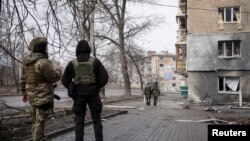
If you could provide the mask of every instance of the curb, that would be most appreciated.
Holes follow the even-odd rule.
[[[103,102],[104,106],[106,104],[111,104],[121,102],[129,101],[134,100],[138,100],[143,98],[133,98],[135,99],[132,98],[130,99],[117,100],[111,101]]]
[[[58,136],[60,134],[62,134],[73,130],[75,126],[72,126],[62,129],[57,130],[49,133],[45,134],[45,137],[50,138],[52,138]],[[126,110],[122,111],[121,111],[111,114],[107,115],[103,117],[102,118],[102,119],[109,118],[119,115],[123,114],[127,114],[129,112]],[[94,121],[90,120],[86,122],[85,121],[85,126],[92,124],[93,122]],[[31,137],[30,139],[23,140],[26,141],[32,141]]]

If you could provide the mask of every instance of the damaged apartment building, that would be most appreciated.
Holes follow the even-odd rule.
[[[187,0],[187,28],[188,32],[187,39],[187,72],[188,78],[189,98],[199,101],[208,100],[215,104],[224,103],[232,103],[241,101],[246,102],[250,102],[250,33],[250,5],[249,0]]]
[[[148,51],[146,56],[137,60],[139,65],[137,66],[139,67],[144,85],[148,82],[150,83],[154,82],[158,82],[161,92],[172,92],[179,91],[179,89],[183,82],[182,77],[181,75],[177,74],[174,72],[175,68],[175,55],[166,51],[164,51],[156,53],[156,51]],[[139,83],[140,81],[138,73],[130,73],[131,75],[131,86],[135,88],[140,88],[140,84]],[[131,69],[136,69],[132,65]],[[135,72],[137,71],[132,71]]]

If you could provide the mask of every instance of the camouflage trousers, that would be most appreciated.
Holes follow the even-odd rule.
[[[44,139],[44,135],[45,123],[50,111],[50,109],[49,108],[37,107],[33,107],[32,114],[32,130],[31,128],[32,136],[32,140],[35,141],[43,141]]]

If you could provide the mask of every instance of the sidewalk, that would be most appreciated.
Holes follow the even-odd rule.
[[[125,106],[133,106],[138,109],[129,109],[128,115],[123,115],[115,117],[103,123],[104,129],[103,129],[105,141],[207,141],[207,127],[208,123],[199,123],[181,122],[177,122],[174,120],[183,119],[189,119],[193,120],[208,119],[208,113],[204,112],[203,107],[196,107],[189,109],[181,109],[178,105],[178,101],[182,98],[178,95],[169,95],[165,96],[162,96],[160,103],[157,107],[152,106],[148,107],[143,101],[137,101],[117,103],[112,105]],[[74,140],[74,130],[65,134],[60,135],[52,139],[52,141],[65,141]],[[85,141],[94,141],[94,134],[92,125],[85,127]]]

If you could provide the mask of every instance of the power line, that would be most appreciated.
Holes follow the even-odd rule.
[[[159,6],[166,7],[177,8],[181,8],[178,6],[176,6],[163,4],[150,2],[136,1],[136,3],[140,3],[145,4]],[[216,12],[219,10],[214,9],[200,8],[191,7],[187,7],[187,9],[195,10],[199,10],[208,11]],[[239,12],[242,13],[250,13],[250,12]]]

